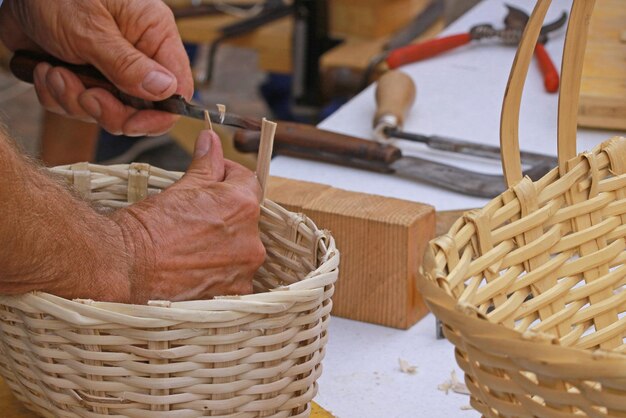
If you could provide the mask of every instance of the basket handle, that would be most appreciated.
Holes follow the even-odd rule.
[[[576,155],[576,140],[577,116],[581,76],[589,23],[595,0],[574,0],[570,14],[563,53],[558,113],[558,157],[560,174],[564,174],[566,170],[566,162]],[[508,187],[512,187],[523,178],[520,158],[519,139],[519,114],[523,89],[527,73],[546,13],[552,0],[538,0],[525,29],[514,60],[505,92],[502,109],[500,129],[500,141],[503,170]]]

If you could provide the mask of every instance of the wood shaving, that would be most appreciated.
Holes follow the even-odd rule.
[[[470,405],[464,405],[460,407],[460,410],[473,410],[473,407]]]
[[[226,110],[226,106],[222,104],[217,104],[218,111],[220,115],[220,124],[223,124],[225,117]]]
[[[401,372],[412,375],[417,373],[417,366],[412,365],[408,362],[402,358],[398,358],[399,365],[400,369]]]
[[[470,395],[470,392],[465,384],[459,381],[454,370],[451,373],[450,379],[443,383],[438,386],[438,390],[443,391],[448,394],[450,390],[456,393],[467,395]]]

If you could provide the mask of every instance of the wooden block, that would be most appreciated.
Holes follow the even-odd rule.
[[[360,37],[366,39],[372,39],[391,34],[409,23],[411,19],[426,7],[430,0],[330,0],[330,23],[331,33],[338,37]]]
[[[591,19],[587,46],[585,54],[581,86],[578,116],[578,124],[585,127],[626,130],[626,43],[622,39],[626,17],[626,3],[622,0],[606,0],[596,2]]]
[[[294,212],[302,212],[303,207],[313,200],[320,196],[324,192],[331,188],[331,186],[317,183],[289,179],[275,176],[271,176],[269,182],[267,192],[267,198],[279,204],[288,210]]]
[[[314,220],[318,227],[330,230],[341,253],[340,275],[333,298],[333,315],[407,330],[428,312],[415,285],[425,246],[434,235],[435,223],[435,214],[432,206],[396,199],[342,190],[312,183],[273,177],[270,181],[267,195],[272,200],[293,211],[302,212]]]

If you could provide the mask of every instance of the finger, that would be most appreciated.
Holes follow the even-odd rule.
[[[129,41],[124,38],[117,28],[110,28],[110,34],[98,48],[92,48],[85,53],[87,61],[94,65],[112,82],[125,93],[145,99],[154,101],[166,99],[177,91],[177,82],[175,77],[170,71],[135,48]]]
[[[224,166],[225,162],[220,138],[214,131],[208,130],[204,130],[200,132],[195,144],[193,159],[185,176],[187,181],[214,182],[221,182],[224,178]]]
[[[53,67],[46,63],[41,63],[36,66],[33,74],[35,91],[42,106],[48,110],[55,113],[64,115],[66,113],[54,97],[47,84],[47,73]]]
[[[152,110],[140,110],[125,105],[116,98],[109,92],[103,89],[97,88],[93,88],[84,91],[78,98],[80,104],[87,114],[94,118],[103,128],[114,135],[141,136],[154,136],[168,131],[173,125],[177,119],[176,115],[171,115],[166,113]]]
[[[262,197],[262,191],[256,175],[249,169],[237,163],[230,160],[225,160],[225,173],[224,182],[244,190],[247,190],[253,193],[257,200],[260,201]]]
[[[47,71],[46,78],[46,84],[49,90],[56,101],[64,110],[68,116],[87,122],[94,122],[94,120],[84,109],[80,104],[78,100],[79,95],[85,91],[85,87],[78,77],[68,69],[61,67],[52,67]]]
[[[165,10],[163,12],[162,25],[156,25],[152,26],[142,34],[141,39],[134,45],[138,49],[172,72],[177,80],[177,88],[176,93],[183,95],[187,100],[192,98],[194,86],[192,73],[188,56],[185,50],[174,19],[170,9],[163,5]]]

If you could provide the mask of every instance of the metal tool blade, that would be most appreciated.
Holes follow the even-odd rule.
[[[499,195],[506,189],[503,176],[492,175],[475,172],[428,160],[410,156],[405,156],[390,165],[397,176],[409,179],[427,183],[443,188],[464,194],[486,198],[492,198]]]
[[[467,195],[486,198],[493,198],[504,192],[507,188],[503,176],[480,173],[433,161],[411,156],[404,156],[390,165],[396,175],[407,179],[416,180]],[[533,180],[537,180],[547,173],[553,167],[547,167],[543,165],[537,165],[523,173]]]
[[[506,4],[508,11],[504,21],[506,28],[523,30],[525,27],[530,17],[525,11],[512,5]],[[567,21],[567,12],[562,12],[561,16],[555,20],[542,26],[540,33],[541,35],[545,35],[562,27]]]
[[[202,120],[205,120],[205,111],[208,112],[211,122],[244,129],[253,130],[260,130],[261,125],[260,121],[227,112],[222,115],[217,111],[212,111],[192,104],[188,102],[180,95],[174,95],[169,98],[158,102],[154,102],[153,110],[159,110],[181,115]]]
[[[384,130],[384,134],[391,138],[397,138],[425,144],[430,148],[446,152],[451,152],[485,158],[501,160],[501,152],[499,147],[485,144],[481,144],[462,140],[432,135],[431,136],[414,133],[405,132],[401,130],[392,128],[388,128]],[[557,165],[558,161],[556,157],[525,151],[520,152],[522,162],[527,164],[540,165],[551,168]]]

